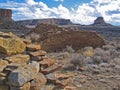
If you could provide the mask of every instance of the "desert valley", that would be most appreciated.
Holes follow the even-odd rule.
[[[37,19],[14,21],[12,18],[12,10],[8,9],[0,9],[0,90],[120,90],[120,26],[115,26],[105,22],[104,17],[99,17],[93,20],[93,24],[89,25],[85,25],[77,24],[72,22],[68,19],[53,18]]]

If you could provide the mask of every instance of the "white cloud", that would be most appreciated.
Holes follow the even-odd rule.
[[[69,9],[65,7],[61,4],[56,7],[49,7],[44,3],[40,1],[41,2],[36,2],[33,0],[25,0],[25,3],[10,2],[6,3],[2,3],[0,4],[0,8],[9,8],[13,10],[13,19],[17,20],[24,19],[28,19],[45,18],[62,18],[71,19],[73,22],[83,24],[89,24],[93,23],[94,19],[99,16],[103,16],[106,22],[114,24],[119,24],[120,26],[120,0],[94,0],[89,3],[84,3],[80,5],[77,6],[77,8],[72,7],[72,9]],[[53,0],[56,1],[65,1],[63,0]]]
[[[37,3],[33,0],[25,0],[26,3],[30,5],[35,5]]]
[[[53,0],[57,2],[59,2],[57,1],[64,2],[64,0],[63,0]]]

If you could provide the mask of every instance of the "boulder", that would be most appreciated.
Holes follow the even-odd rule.
[[[10,86],[10,90],[30,90],[30,82],[26,83],[22,86],[20,87]]]
[[[41,86],[46,84],[47,80],[43,74],[42,73],[38,73],[36,76],[31,82],[30,90],[40,90]]]
[[[8,84],[14,86],[18,86],[19,87],[23,85],[29,81],[35,78],[35,77],[38,73],[39,69],[37,68],[39,68],[39,64],[34,62],[29,63],[31,64],[23,65],[19,67],[13,71],[12,71],[8,77]]]
[[[73,76],[74,75],[70,73],[64,74],[59,72],[55,72],[53,73],[47,74],[46,77],[49,82],[55,83],[57,79],[58,80],[67,79]]]
[[[27,44],[31,44],[31,40],[27,39],[21,38],[24,43]]]
[[[43,69],[47,68],[52,65],[56,62],[54,59],[43,59],[45,60],[41,61],[40,62],[41,69]]]
[[[32,52],[27,53],[30,55],[31,59],[31,60],[35,61],[39,61],[38,62],[44,59],[42,58],[46,56],[46,52],[41,50],[38,51]]]
[[[9,75],[12,71],[16,69],[20,66],[22,65],[19,63],[12,63],[8,65],[7,66],[4,70],[5,73]]]
[[[71,82],[71,78],[66,79],[56,80],[55,85],[56,85],[62,88],[66,86]]]
[[[30,51],[36,51],[41,49],[41,46],[40,45],[32,44],[28,44],[26,47],[27,50]]]
[[[25,63],[29,61],[30,60],[30,56],[29,55],[21,54],[16,54],[18,55],[14,55],[10,57],[7,57],[4,59],[11,63]]]
[[[25,44],[20,38],[16,36],[11,33],[6,33],[0,32],[0,52],[4,54],[9,55],[16,54],[24,52],[25,48],[26,50],[26,45]]]
[[[0,72],[2,72],[4,68],[8,65],[8,62],[5,60],[0,59]]]
[[[45,56],[46,54],[46,52],[41,50],[40,51],[30,52],[29,54],[34,57],[39,56]]]

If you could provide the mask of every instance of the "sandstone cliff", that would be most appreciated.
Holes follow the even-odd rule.
[[[93,24],[91,25],[98,26],[113,26],[110,24],[105,22],[105,21],[103,17],[99,17],[95,19]]]
[[[0,28],[3,29],[24,29],[26,28],[22,26],[16,22],[12,19],[12,10],[10,9],[0,9]]]

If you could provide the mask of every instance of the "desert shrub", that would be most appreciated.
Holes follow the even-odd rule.
[[[37,33],[32,33],[28,36],[26,36],[26,38],[32,40],[32,42],[38,42],[40,37]]]
[[[95,56],[94,57],[96,57],[96,56],[99,57],[100,56],[102,61],[105,62],[110,62],[111,58],[111,54],[109,50],[107,50],[107,51],[100,48],[97,48],[93,51],[95,52]]]
[[[102,63],[103,62],[101,56],[97,55],[95,55],[92,57],[93,63],[98,64]]]
[[[87,57],[90,57],[94,55],[94,51],[93,47],[85,47],[83,50],[82,54]]]
[[[74,55],[71,60],[71,64],[73,64],[76,68],[83,67],[83,61],[85,57],[82,55]]]
[[[105,50],[110,50],[115,49],[115,46],[107,44],[108,45],[104,45],[102,48]]]
[[[93,62],[92,57],[88,57],[84,58],[84,62],[83,60],[84,65],[93,64]]]
[[[114,58],[112,62],[116,64],[116,65],[120,65],[120,58]]]
[[[70,55],[68,52],[61,52],[60,54],[63,58],[67,58],[71,56]]]
[[[70,57],[70,53],[66,52],[61,52],[57,55],[56,56],[57,58],[55,59],[62,60]]]
[[[66,46],[66,49],[65,50],[70,53],[74,53],[76,51],[71,47],[73,46]]]
[[[111,54],[111,58],[115,58],[120,57],[120,51],[113,49],[115,50],[111,50],[110,52]]]
[[[96,48],[94,51],[95,55],[102,55],[103,52],[104,54],[104,50],[100,48]]]
[[[64,71],[73,71],[77,68],[72,64],[67,64],[61,69]]]

